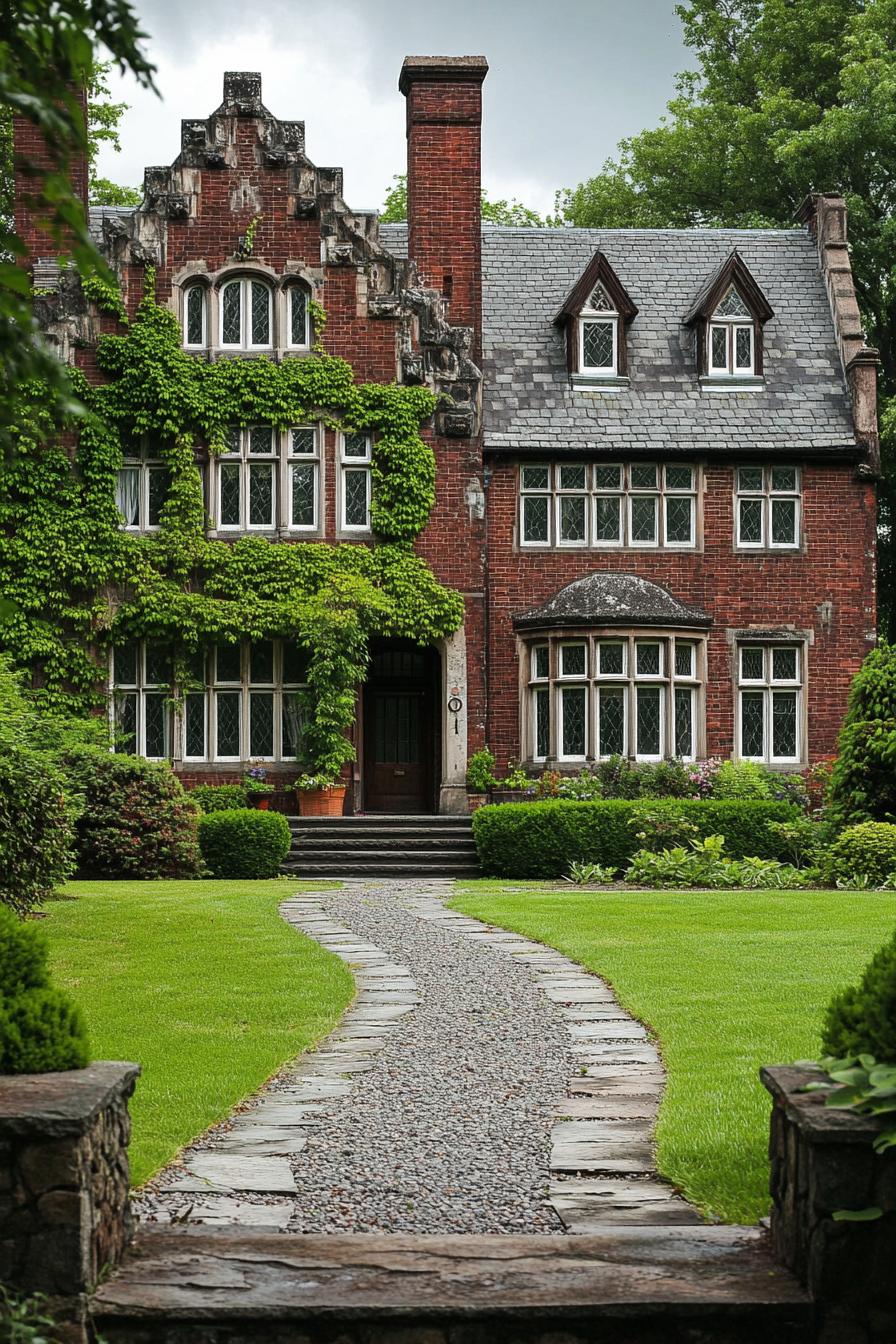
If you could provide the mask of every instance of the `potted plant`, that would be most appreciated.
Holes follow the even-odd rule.
[[[504,779],[498,782],[496,787],[491,790],[491,800],[495,803],[513,803],[525,801],[533,798],[535,794],[536,782],[527,773],[518,761],[510,760],[508,764],[508,771]]]
[[[275,791],[274,787],[267,782],[267,771],[264,765],[257,761],[250,763],[250,768],[244,776],[242,782],[247,795],[247,801],[250,806],[260,810],[268,810],[271,796]]]
[[[301,775],[295,782],[299,811],[301,816],[342,816],[347,785],[341,780],[325,774],[306,774]]]
[[[488,794],[497,782],[494,775],[495,757],[487,747],[472,754],[468,761],[466,777],[468,804],[471,813],[488,801]]]

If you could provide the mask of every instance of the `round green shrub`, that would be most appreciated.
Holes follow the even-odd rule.
[[[896,934],[874,956],[865,969],[858,985],[849,987],[834,998],[827,1010],[822,1033],[824,1052],[840,1058],[868,1053],[880,1063],[896,1064]]]
[[[852,683],[847,711],[838,742],[838,755],[833,767],[828,792],[828,804],[832,819],[841,826],[868,820],[889,820],[896,816],[896,646],[881,642],[865,659]]]
[[[246,789],[241,785],[195,785],[189,792],[188,796],[196,803],[204,814],[216,811],[240,809],[246,808],[248,799]]]
[[[212,877],[257,879],[275,877],[291,846],[291,831],[286,819],[281,813],[249,809],[235,809],[210,813],[201,817],[199,824],[199,841],[203,859]]]
[[[201,864],[197,833],[199,812],[166,762],[148,762],[145,758],[87,750],[68,757],[68,772],[82,796],[84,806],[76,824],[79,870],[84,876],[106,878],[188,878],[200,875]]]
[[[880,885],[896,868],[896,825],[883,822],[868,821],[852,826],[842,831],[829,850],[825,865],[826,878],[833,883],[847,883],[855,878],[864,879],[872,885]]]
[[[84,1067],[89,1059],[86,1028],[81,1014],[65,993],[50,985],[47,967],[47,945],[37,925],[22,922],[9,910],[0,908],[0,1074],[60,1071]]]
[[[48,897],[70,874],[74,866],[74,836],[71,819],[71,809],[63,776],[35,753],[25,748],[9,746],[0,754],[0,902],[23,914]]]

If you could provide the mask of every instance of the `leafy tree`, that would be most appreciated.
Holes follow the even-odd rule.
[[[120,185],[97,175],[96,166],[99,153],[104,144],[110,145],[118,153],[121,149],[119,131],[120,122],[129,104],[112,102],[108,85],[108,73],[111,68],[111,62],[102,62],[95,65],[88,83],[88,124],[87,128],[89,180],[88,186],[90,203],[95,205],[134,206],[141,204],[142,192],[139,188]]]
[[[142,32],[127,0],[0,0],[0,106],[7,114],[18,113],[43,132],[48,148],[48,165],[34,169],[29,200],[47,221],[49,244],[72,259],[84,275],[106,269],[90,239],[82,207],[69,182],[68,167],[73,154],[88,151],[88,132],[75,92],[94,69],[94,49],[103,46],[120,70],[130,70],[141,84],[151,88],[154,70],[141,49]],[[65,371],[43,343],[33,314],[29,278],[19,262],[24,250],[11,219],[0,212],[0,453],[6,457],[14,451],[14,432],[22,411],[23,389],[31,379],[43,380],[48,401],[60,415],[77,406]],[[0,149],[9,145],[8,121],[4,141],[0,137]]]
[[[547,227],[562,222],[551,218],[544,218],[534,211],[514,199],[491,201],[483,189],[481,211],[483,220],[500,225],[523,227]],[[404,222],[407,218],[407,174],[394,175],[394,186],[387,191],[380,215],[381,221],[387,223]]]
[[[882,628],[896,633],[896,480],[896,412],[887,404],[896,392],[896,62],[896,0],[693,0],[678,7],[686,43],[696,53],[699,70],[678,77],[676,94],[659,126],[621,142],[617,158],[609,160],[597,176],[558,194],[557,209],[568,224],[595,227],[661,227],[786,225],[809,190],[842,192],[848,205],[856,288],[871,342],[880,349],[882,361],[884,483],[881,489],[880,595]]]
[[[833,768],[828,794],[830,817],[841,826],[868,821],[893,821],[896,816],[896,646],[881,642],[866,658],[852,683],[847,712],[839,738],[837,759]]]

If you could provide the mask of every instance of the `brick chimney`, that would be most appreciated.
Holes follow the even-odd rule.
[[[36,205],[31,198],[40,185],[40,173],[62,169],[67,172],[75,195],[83,204],[86,216],[88,205],[88,162],[85,148],[73,149],[66,162],[60,163],[58,152],[49,147],[41,131],[27,118],[16,115],[13,120],[15,229],[25,248],[24,263],[32,267],[39,258],[54,258],[65,249],[64,240],[54,241],[48,227],[41,227],[42,216],[47,221],[50,212],[46,208]],[[86,86],[71,90],[84,119],[86,147],[87,97]]]
[[[409,256],[416,262],[424,284],[441,291],[448,302],[448,318],[452,324],[474,328],[474,359],[481,352],[481,182],[480,149],[482,85],[489,66],[482,56],[454,57],[406,57],[398,84],[407,101]]]

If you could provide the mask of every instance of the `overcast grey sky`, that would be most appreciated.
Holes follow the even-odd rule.
[[[220,103],[223,70],[261,70],[264,102],[277,117],[305,120],[307,153],[314,163],[344,166],[346,199],[356,208],[379,206],[393,175],[405,169],[404,101],[396,85],[405,54],[485,54],[491,66],[484,90],[483,181],[492,198],[515,197],[542,211],[552,206],[555,188],[574,184],[598,170],[621,137],[656,123],[673,91],[675,73],[693,63],[683,46],[673,0],[392,0],[343,0],[331,5],[290,0],[135,0],[158,72],[162,101],[135,88],[132,81],[113,78],[113,94],[133,105],[122,121],[122,154],[103,151],[100,173],[123,183],[140,185],[144,166],[170,162],[178,152],[180,118],[206,116]]]

